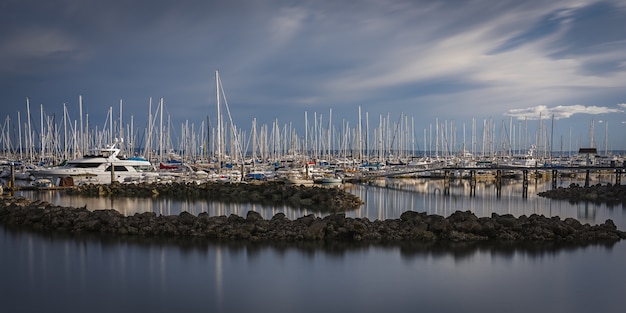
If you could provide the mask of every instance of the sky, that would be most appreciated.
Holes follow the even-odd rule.
[[[123,124],[133,119],[135,128],[147,126],[151,97],[153,113],[160,98],[174,130],[186,122],[199,127],[204,120],[216,124],[216,93],[215,72],[218,71],[234,124],[243,129],[250,129],[255,118],[257,125],[292,125],[303,135],[306,115],[310,124],[317,118],[332,123],[334,128],[355,127],[361,117],[372,128],[378,127],[381,116],[394,122],[408,117],[414,124],[417,139],[437,125],[455,125],[458,141],[471,137],[473,122],[481,127],[488,120],[511,136],[549,125],[554,142],[567,142],[566,146],[589,147],[593,143],[600,149],[626,149],[626,2],[622,0],[539,1],[533,0],[468,1],[374,0],[347,1],[227,0],[125,1],[117,0],[4,0],[0,2],[0,117],[5,128],[15,128],[18,111],[24,123],[29,100],[32,122],[38,125],[42,106],[45,116],[62,116],[64,103],[72,120],[79,120],[79,95],[83,100],[83,113],[88,115],[91,125],[105,125],[110,108],[118,121],[121,99]]]

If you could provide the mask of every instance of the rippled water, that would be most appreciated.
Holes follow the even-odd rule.
[[[6,312],[362,312],[625,312],[626,298],[622,295],[625,280],[626,243],[584,246],[480,244],[438,245],[402,245],[382,246],[333,244],[265,245],[238,243],[221,244],[196,240],[171,238],[158,240],[137,239],[127,240],[98,236],[74,236],[39,234],[0,226],[0,311]],[[466,185],[450,185],[450,194],[444,193],[439,181],[387,180],[384,187],[372,185],[354,185],[345,188],[367,201],[364,207],[347,215],[372,219],[396,218],[404,211],[411,210],[448,215],[456,210],[471,210],[479,216],[508,213],[516,215],[537,213],[550,216],[575,217],[583,222],[597,224],[611,217],[622,231],[626,228],[624,207],[589,204],[574,204],[535,197],[536,192],[549,188],[549,181],[529,185],[528,199],[521,196],[521,184],[510,183],[503,186],[499,198],[493,185],[479,184],[475,197],[470,197]],[[147,199],[110,199],[71,197],[53,192],[39,194],[27,193],[23,195],[64,205],[79,206],[87,205],[90,209],[115,208],[126,214],[149,211],[165,214],[177,214],[184,209],[192,213],[207,212],[212,215],[244,214],[251,209],[258,210],[266,219],[281,211],[293,218],[312,213],[320,216],[324,213],[284,207],[264,207],[247,204],[228,204]]]

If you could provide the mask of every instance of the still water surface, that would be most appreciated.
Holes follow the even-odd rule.
[[[383,246],[355,245],[256,245],[240,243],[221,244],[188,240],[125,240],[95,236],[44,235],[0,226],[0,312],[375,312],[624,312],[626,308],[626,242],[580,247],[568,247],[549,245],[460,245],[450,246],[408,245]],[[446,216],[457,210],[470,210],[479,216],[509,213],[516,215],[542,214],[547,216],[574,217],[585,223],[596,224],[611,218],[621,230],[626,229],[626,217],[623,207],[553,201],[537,197],[535,193],[549,188],[549,182],[530,183],[527,199],[521,196],[521,184],[509,183],[503,186],[499,198],[493,185],[479,183],[475,197],[469,197],[468,185],[451,185],[449,194],[444,193],[440,182],[400,180],[387,180],[384,187],[372,185],[353,185],[345,188],[367,201],[362,208],[346,215],[374,219],[398,218],[405,210],[425,211]],[[86,206],[91,209],[114,208],[129,215],[139,212],[152,211],[162,214],[177,214],[184,209],[194,214],[207,211],[210,215],[246,214],[249,209],[259,211],[266,219],[281,211],[292,219],[311,213],[321,217],[326,214],[280,206],[270,207],[245,204],[228,204],[147,199],[96,199],[66,196],[53,192],[23,195],[64,205]]]

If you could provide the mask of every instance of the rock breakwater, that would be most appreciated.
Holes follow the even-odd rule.
[[[553,199],[568,200],[572,202],[590,201],[591,202],[614,204],[626,204],[626,185],[613,185],[609,184],[603,185],[599,184],[587,187],[581,187],[580,185],[572,183],[566,188],[560,187],[556,189],[538,193],[539,196]]]
[[[382,243],[405,242],[463,242],[486,241],[527,242],[556,242],[580,244],[599,242],[614,242],[626,238],[626,232],[618,230],[612,220],[596,225],[583,224],[572,218],[561,219],[557,217],[549,218],[541,215],[519,216],[493,214],[489,217],[478,217],[469,211],[458,211],[447,217],[411,211],[404,212],[399,219],[378,220],[372,221],[366,218],[351,218],[342,213],[333,213],[324,217],[317,217],[311,214],[292,220],[287,219],[283,213],[278,213],[267,221],[258,212],[249,211],[245,218],[234,214],[228,216],[209,216],[205,212],[195,216],[187,212],[172,216],[158,216],[154,213],[138,213],[132,216],[125,216],[115,210],[102,210],[90,211],[85,208],[72,208],[56,206],[49,203],[18,198],[0,199],[0,224],[19,225],[35,230],[54,231],[79,234],[96,233],[125,236],[206,238],[220,240],[245,240],[257,242],[320,242],[337,241]]]
[[[191,183],[157,183],[123,184],[116,183],[108,185],[89,184],[66,190],[67,194],[79,194],[84,196],[133,197],[163,197],[183,199],[205,199],[226,202],[283,204],[298,208],[311,208],[323,212],[344,212],[360,208],[364,203],[360,198],[340,188],[331,188],[311,186],[287,185],[283,183],[265,182],[257,184],[240,184],[206,183],[201,184]]]

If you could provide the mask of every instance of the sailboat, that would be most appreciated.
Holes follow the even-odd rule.
[[[243,166],[241,171],[237,170],[240,166],[236,164],[239,160],[243,164],[245,160],[239,137],[238,135],[230,113],[230,109],[224,93],[218,71],[216,69],[215,73],[216,89],[217,123],[217,132],[216,136],[217,142],[216,146],[217,150],[215,155],[216,159],[216,169],[219,182],[224,182],[237,183],[242,181],[243,175]],[[224,133],[225,129],[221,111],[221,101],[223,98],[230,125],[230,131],[232,131],[232,138],[231,147],[234,143],[234,151],[229,151],[233,154],[232,159],[226,150],[226,137]],[[229,164],[233,166],[226,166],[224,169],[223,166]]]

